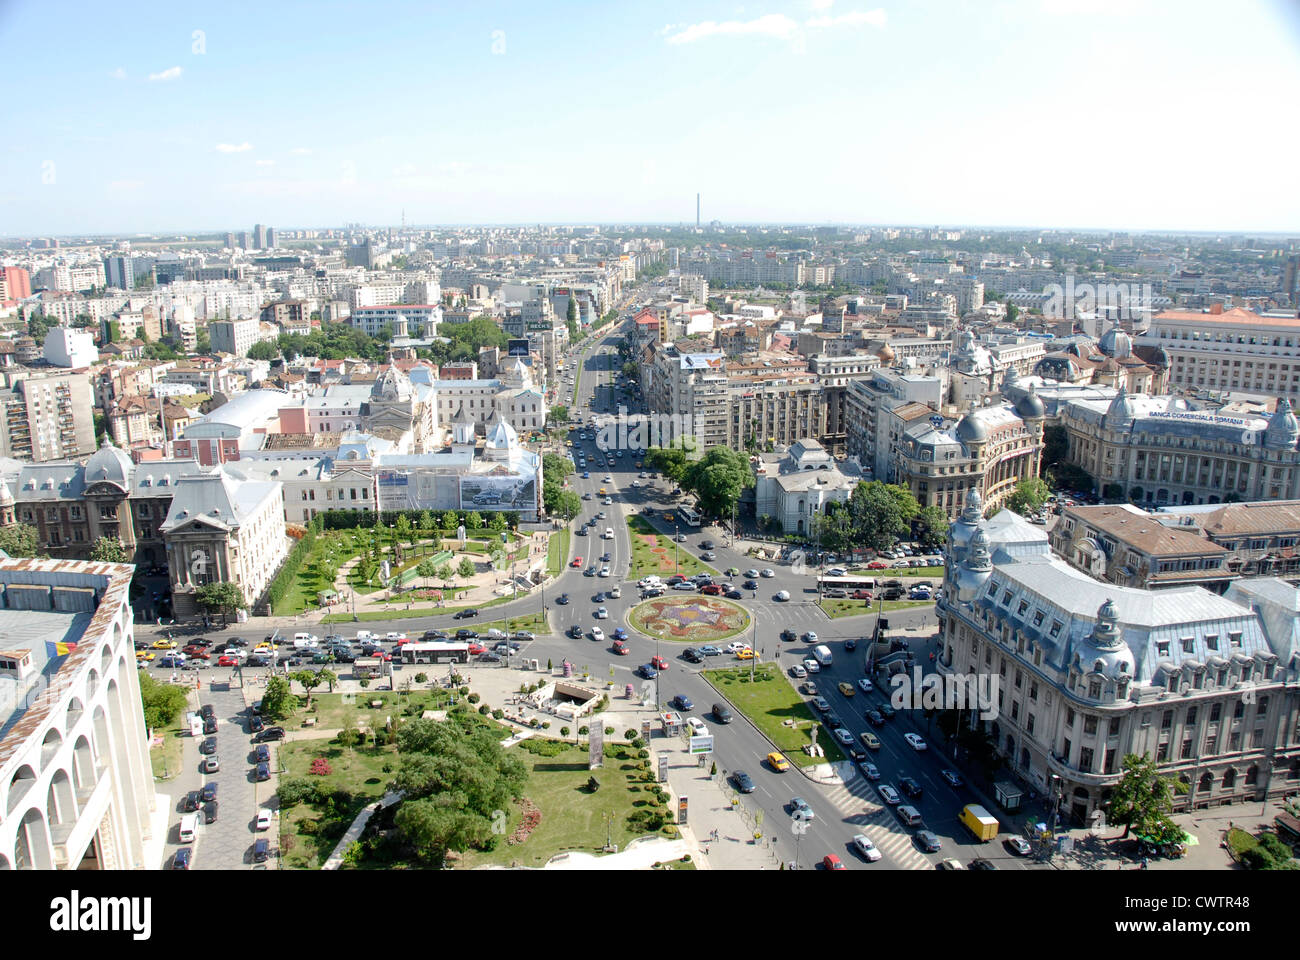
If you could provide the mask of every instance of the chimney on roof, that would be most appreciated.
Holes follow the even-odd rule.
[[[1223,313],[1223,305],[1220,303],[1216,303],[1211,306],[1210,313],[1212,315],[1219,315]]]

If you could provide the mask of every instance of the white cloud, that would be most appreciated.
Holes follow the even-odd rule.
[[[303,147],[298,147],[291,149],[290,153],[294,155],[310,155],[312,152],[311,148]]]
[[[764,36],[781,40],[793,39],[799,42],[802,29],[823,29],[837,27],[875,26],[883,27],[888,19],[885,10],[879,8],[868,11],[853,11],[836,15],[825,14],[808,19],[802,24],[782,14],[770,14],[746,21],[733,20],[720,22],[706,21],[694,24],[666,27],[662,32],[676,30],[665,38],[670,44],[685,44],[720,35],[741,36]],[[835,0],[810,0],[814,9],[825,11],[831,7]]]
[[[224,143],[216,145],[216,151],[224,153],[238,153],[248,151],[252,149],[252,144],[245,142],[237,145]]]
[[[109,73],[110,78],[120,80],[125,79],[127,75],[125,70],[123,68],[119,67]]]
[[[885,9],[876,9],[869,11],[855,11],[835,16],[824,16],[809,19],[805,25],[810,29],[846,26],[860,26],[865,25],[883,27],[888,19]]]
[[[798,29],[798,23],[783,14],[769,14],[750,21],[707,21],[686,26],[677,33],[667,37],[667,42],[673,44],[691,43],[711,36],[722,35],[758,35],[784,39],[791,37]]]
[[[183,69],[179,66],[175,66],[158,73],[149,74],[148,79],[151,81],[163,81],[172,80],[180,77]]]
[[[259,159],[255,161],[257,166],[268,167],[272,166],[276,163],[274,159]]]

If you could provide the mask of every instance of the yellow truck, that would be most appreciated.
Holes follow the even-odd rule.
[[[969,804],[963,810],[960,817],[961,821],[974,835],[980,842],[987,842],[995,839],[998,835],[999,823],[984,807],[974,804]]]

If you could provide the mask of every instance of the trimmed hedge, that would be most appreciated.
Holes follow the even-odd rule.
[[[267,600],[270,609],[273,615],[276,607],[290,591],[306,559],[310,555],[317,537],[322,528],[323,519],[320,515],[310,521],[303,536],[290,551],[284,563],[268,588]]]

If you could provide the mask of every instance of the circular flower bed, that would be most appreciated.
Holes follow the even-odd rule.
[[[751,621],[748,612],[737,604],[717,597],[698,595],[683,597],[666,597],[649,600],[635,606],[629,613],[629,623],[636,630],[665,641],[695,643],[707,643],[730,638],[748,629]]]

